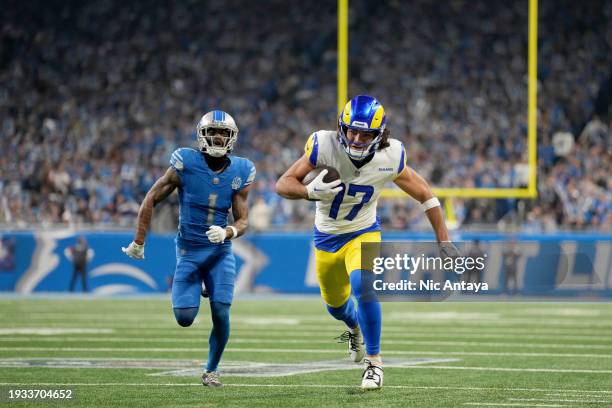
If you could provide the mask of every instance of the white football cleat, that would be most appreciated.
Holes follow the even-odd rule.
[[[381,363],[375,363],[365,358],[365,369],[363,373],[361,388],[365,390],[376,390],[381,388],[383,384],[383,369]]]
[[[204,386],[217,388],[215,387],[222,387],[223,385],[220,381],[219,377],[219,373],[216,371],[209,372],[205,371],[202,376],[202,383]]]
[[[347,342],[348,344],[349,357],[353,362],[360,363],[363,359],[365,355],[365,350],[363,338],[359,327],[345,331],[342,335],[337,338],[341,342]]]

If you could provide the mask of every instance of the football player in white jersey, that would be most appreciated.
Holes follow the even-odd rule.
[[[383,381],[383,372],[380,351],[381,321],[381,306],[377,299],[364,293],[368,286],[361,281],[372,274],[361,269],[361,244],[365,242],[380,243],[380,225],[376,212],[377,201],[386,183],[392,181],[401,189],[420,202],[434,230],[443,257],[458,255],[457,250],[450,241],[438,200],[433,194],[427,182],[407,165],[406,153],[402,143],[389,137],[384,109],[378,100],[370,96],[360,95],[350,100],[345,106],[339,118],[337,131],[324,130],[313,133],[306,143],[304,155],[281,176],[276,185],[277,193],[285,198],[317,200],[314,233],[316,272],[322,297],[331,315],[346,324],[348,329],[340,338],[348,342],[350,358],[357,362],[365,361],[361,387],[368,390],[381,388]],[[341,179],[328,183],[324,183],[325,169],[307,186],[302,184],[303,178],[316,167],[325,165],[337,169]],[[357,301],[357,309],[350,297],[351,291]]]

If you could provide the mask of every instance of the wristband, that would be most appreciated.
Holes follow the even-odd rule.
[[[233,226],[229,226],[227,227],[231,229],[233,233],[231,238],[230,239],[230,240],[236,238],[237,238],[238,234],[237,229]]]
[[[436,207],[441,206],[440,202],[437,197],[432,197],[421,204],[422,207],[424,212],[425,212],[432,208]]]

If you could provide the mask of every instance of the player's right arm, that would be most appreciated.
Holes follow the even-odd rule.
[[[318,162],[319,148],[317,133],[315,132],[309,137],[304,149],[304,155],[291,166],[279,179],[276,184],[276,192],[283,197],[289,199],[332,200],[341,189],[339,179],[326,184],[323,179],[329,170],[322,170],[306,187],[302,183],[303,179],[308,173],[314,169]]]
[[[307,174],[315,168],[310,162],[306,155],[304,155],[294,163],[278,180],[276,184],[276,192],[281,196],[288,199],[308,199],[308,192],[307,187],[302,184],[302,181]]]
[[[173,167],[169,167],[165,174],[157,180],[147,193],[140,207],[137,220],[137,226],[135,236],[133,242],[126,248],[121,248],[125,254],[135,259],[144,259],[144,243],[146,232],[150,225],[154,207],[166,198],[181,184],[180,179],[176,171]]]

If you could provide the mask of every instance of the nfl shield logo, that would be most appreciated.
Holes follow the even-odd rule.
[[[235,177],[233,180],[231,185],[232,189],[236,190],[241,186],[242,182],[241,178],[239,177]]]

